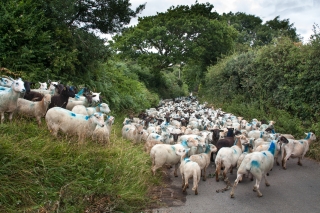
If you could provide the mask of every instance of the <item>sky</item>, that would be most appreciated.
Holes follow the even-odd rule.
[[[277,16],[280,16],[279,20],[289,19],[289,22],[296,28],[296,32],[302,36],[304,43],[308,42],[310,37],[313,33],[312,29],[314,24],[318,24],[320,27],[320,0],[198,0],[198,3],[204,3],[208,2],[214,6],[213,10],[220,14],[232,12],[234,13],[239,12],[243,12],[249,15],[254,15],[261,18],[265,22],[273,19]],[[157,12],[166,12],[169,7],[180,5],[191,5],[195,4],[196,0],[129,0],[134,10],[138,5],[146,3],[146,7],[139,16],[141,17],[146,16],[152,16],[157,14]],[[129,25],[135,25],[138,23],[137,19],[133,19]]]

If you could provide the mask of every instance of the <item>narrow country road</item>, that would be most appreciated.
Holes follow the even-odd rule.
[[[268,177],[270,186],[266,187],[263,180],[260,185],[260,190],[264,197],[258,198],[256,192],[252,191],[255,180],[252,182],[246,178],[239,184],[235,191],[235,198],[230,198],[230,194],[231,188],[227,191],[218,193],[215,191],[227,187],[223,181],[217,182],[212,176],[205,181],[200,180],[198,191],[199,195],[194,195],[192,189],[192,180],[189,180],[189,187],[187,190],[186,201],[182,199],[172,202],[172,206],[158,209],[153,209],[152,213],[210,213],[208,212],[231,213],[273,213],[277,212],[286,213],[299,213],[303,212],[310,213],[316,213],[320,212],[320,164],[312,160],[306,158],[302,160],[303,166],[297,166],[297,159],[290,159],[287,163],[287,170],[283,170],[281,166],[275,166]],[[176,188],[181,188],[182,180],[179,172],[179,177],[175,178],[173,175],[173,169],[170,169],[171,187]],[[236,176],[236,171],[234,168],[234,173],[228,176],[232,186]],[[215,169],[214,164],[211,162],[208,174],[213,174]],[[172,192],[171,197],[180,197],[174,194],[179,192]]]

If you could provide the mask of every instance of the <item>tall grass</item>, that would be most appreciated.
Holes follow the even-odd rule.
[[[13,122],[0,125],[0,212],[103,212],[136,212],[144,208],[150,201],[147,195],[149,187],[160,183],[160,176],[153,177],[150,170],[151,164],[149,156],[143,150],[142,145],[134,145],[122,138],[120,132],[122,118],[116,119],[112,132],[110,144],[104,145],[88,140],[80,146],[75,138],[60,134],[58,138],[51,136],[44,121],[42,127],[38,127],[33,119],[16,118]]]

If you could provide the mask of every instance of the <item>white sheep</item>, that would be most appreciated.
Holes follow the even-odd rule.
[[[237,172],[237,177],[235,181],[230,194],[231,198],[234,198],[234,192],[237,185],[242,179],[243,174],[244,175],[248,175],[248,173],[250,173],[256,178],[256,182],[253,188],[253,190],[257,192],[257,193],[260,198],[263,194],[259,191],[259,186],[263,176],[264,177],[266,186],[270,185],[267,180],[266,177],[267,173],[272,169],[274,162],[274,156],[276,149],[276,142],[272,141],[268,150],[269,151],[257,152],[253,152],[246,155],[240,165]]]
[[[156,133],[150,133],[148,136],[147,141],[150,140],[156,140],[162,142],[166,144],[170,144],[170,133],[166,132],[162,132],[161,135],[160,135]]]
[[[94,131],[93,130],[92,138],[93,140],[104,143],[109,143],[110,141],[110,137],[112,126],[114,122],[114,117],[112,116],[107,116],[105,123],[106,124],[102,127],[101,127],[97,125]]]
[[[201,172],[204,182],[206,179],[206,170],[208,167],[210,163],[210,159],[212,151],[213,152],[217,152],[217,147],[212,144],[208,144],[207,146],[206,144],[206,148],[204,152],[205,153],[195,154],[190,156],[189,158],[190,160],[195,162],[198,163],[202,172]]]
[[[152,160],[152,171],[154,176],[156,171],[156,170],[166,164],[171,165],[171,166],[175,165],[174,177],[178,177],[177,172],[178,166],[180,162],[180,156],[177,155],[177,150],[184,147],[187,148],[193,146],[197,146],[198,144],[197,140],[187,140],[189,141],[184,141],[180,144],[168,145],[170,144],[157,144],[152,147],[150,152],[150,156]]]
[[[231,173],[233,168],[237,165],[238,158],[239,158],[242,152],[242,144],[248,143],[248,139],[245,136],[241,135],[236,135],[236,144],[230,147],[223,147],[219,150],[215,159],[216,170],[215,174],[217,183],[219,181],[219,177],[221,170],[222,167],[224,167],[223,176],[224,176],[224,180],[227,180],[227,172],[230,170]]]
[[[270,134],[268,132],[257,130],[252,130],[248,132],[248,137],[251,138],[256,138],[254,139],[262,138],[266,141],[270,138]]]
[[[0,89],[0,106],[1,120],[1,124],[3,123],[5,118],[4,113],[7,112],[9,113],[9,120],[12,121],[12,118],[13,114],[17,107],[17,102],[20,95],[20,94],[25,92],[24,82],[20,78],[16,80],[11,79],[12,81],[11,87],[8,89],[3,89],[5,90]]]
[[[133,123],[135,124],[128,124],[123,126],[122,131],[122,137],[131,141],[135,144],[140,143],[143,133],[143,125],[137,124]]]
[[[51,101],[51,96],[50,94],[46,94],[41,101],[35,102],[30,101],[25,99],[19,98],[17,102],[17,108],[16,110],[18,114],[27,115],[25,116],[35,117],[38,123],[38,126],[42,125],[41,124],[41,118],[45,116],[48,109],[48,107]]]
[[[102,104],[99,104],[95,107],[87,107],[83,105],[75,105],[72,109],[72,111],[78,114],[89,115],[91,115],[97,112],[99,112],[103,113],[108,114],[110,113],[110,109],[108,105],[109,104],[104,103],[100,103]]]
[[[186,192],[186,190],[189,186],[189,179],[193,179],[193,185],[192,190],[195,191],[195,195],[198,195],[198,186],[201,176],[201,169],[198,163],[191,160],[187,157],[187,151],[190,149],[184,149],[186,150],[181,149],[183,150],[178,150],[177,155],[181,156],[180,157],[180,172],[182,179],[182,191],[185,192]]]
[[[52,135],[57,136],[59,130],[65,133],[72,135],[77,135],[79,142],[83,142],[84,138],[91,137],[97,125],[103,127],[104,125],[103,114],[99,113],[96,113],[90,116],[83,115],[79,114],[76,114],[71,111],[58,107],[53,107],[47,111],[45,118],[48,128],[52,134]]]
[[[298,165],[302,166],[301,160],[309,149],[309,145],[310,146],[312,142],[316,140],[316,136],[314,133],[310,132],[308,133],[304,133],[306,134],[306,138],[298,140],[288,139],[284,137],[279,138],[281,139],[283,143],[281,147],[282,159],[282,165],[283,169],[286,169],[286,161],[290,158],[298,158]]]

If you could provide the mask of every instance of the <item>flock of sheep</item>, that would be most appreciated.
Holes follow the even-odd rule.
[[[228,183],[228,172],[237,169],[237,177],[233,185],[230,195],[233,199],[236,186],[243,177],[250,177],[251,180],[256,179],[253,189],[259,197],[263,196],[259,189],[260,182],[264,177],[266,186],[269,186],[266,176],[276,162],[278,166],[278,153],[281,152],[281,161],[283,169],[286,169],[286,161],[290,158],[298,158],[298,165],[302,165],[301,161],[308,150],[311,143],[316,140],[315,134],[311,132],[307,133],[304,139],[295,140],[293,136],[289,134],[275,133],[275,121],[270,121],[265,123],[254,119],[250,122],[245,120],[230,113],[223,112],[221,109],[215,109],[199,103],[193,96],[174,99],[162,100],[157,108],[148,109],[137,117],[130,116],[123,121],[122,136],[134,143],[144,143],[145,151],[149,153],[152,161],[152,171],[154,175],[158,169],[165,165],[174,166],[174,176],[178,176],[178,168],[182,177],[182,190],[185,192],[189,185],[188,180],[193,178],[193,185],[192,189],[198,195],[198,185],[201,177],[206,181],[206,170],[212,161],[216,169],[215,174],[216,182],[222,178],[220,174],[223,169],[223,180]]]
[[[91,137],[95,140],[101,142],[108,143],[111,127],[114,121],[114,116],[104,116],[111,112],[107,103],[102,103],[99,97],[100,93],[95,93],[89,92],[84,88],[77,92],[75,88],[70,86],[66,86],[57,82],[48,81],[50,85],[47,89],[47,82],[40,83],[40,89],[30,89],[32,82],[24,81],[20,78],[15,80],[9,77],[1,77],[0,86],[0,101],[1,125],[5,119],[4,114],[9,112],[9,120],[11,121],[14,113],[22,115],[36,118],[39,126],[41,125],[41,118],[44,116],[49,130],[55,137],[61,131],[69,135],[73,135],[77,136],[80,143],[86,138]],[[90,104],[94,106],[89,107]]]
[[[302,165],[301,161],[308,150],[310,145],[317,138],[313,132],[306,133],[305,139],[295,140],[292,135],[276,133],[274,126],[275,122],[271,121],[267,124],[256,119],[249,122],[230,113],[199,103],[196,98],[192,96],[166,100],[162,100],[157,108],[149,108],[135,117],[131,115],[123,121],[122,137],[136,143],[144,143],[145,151],[149,153],[152,161],[152,171],[154,175],[158,169],[165,165],[175,166],[174,176],[178,176],[178,168],[182,177],[182,190],[187,191],[189,178],[193,179],[193,189],[198,195],[198,185],[201,177],[206,180],[206,170],[212,161],[216,167],[215,175],[216,181],[220,181],[220,174],[222,170],[224,182],[228,180],[227,174],[237,167],[237,177],[232,188],[230,196],[234,198],[234,190],[240,180],[245,176],[257,179],[254,188],[260,198],[262,194],[258,188],[263,177],[267,186],[269,185],[265,175],[273,168],[275,160],[278,165],[278,154],[281,150],[281,161],[283,169],[286,169],[286,161],[290,158],[298,158],[298,165]],[[11,120],[14,113],[35,117],[39,125],[41,125],[41,118],[44,117],[49,130],[55,136],[61,131],[69,135],[78,136],[79,143],[89,137],[97,141],[106,143],[110,141],[109,137],[114,118],[113,116],[108,116],[110,109],[106,103],[101,103],[98,93],[91,93],[84,88],[77,92],[74,87],[62,85],[58,82],[47,82],[51,85],[47,89],[47,83],[40,83],[40,89],[29,89],[32,84],[19,78],[15,80],[9,77],[2,77],[0,83],[0,101],[1,125],[4,121],[4,113],[9,113],[9,120]]]

